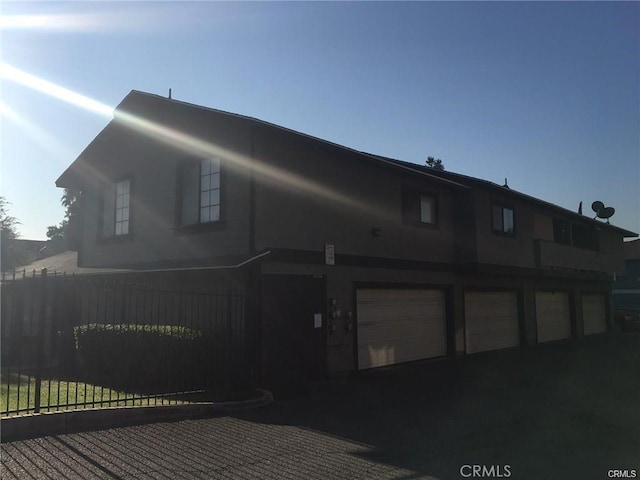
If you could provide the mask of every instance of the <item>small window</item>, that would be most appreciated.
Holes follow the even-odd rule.
[[[571,242],[571,233],[570,226],[569,222],[564,220],[554,219],[553,222],[553,226],[554,242],[566,245],[569,245]]]
[[[402,191],[402,217],[403,223],[416,226],[429,226],[434,227],[438,225],[438,204],[436,195],[423,192],[413,188],[405,187]]]
[[[430,195],[420,195],[420,222],[428,224],[436,224],[435,197]]]
[[[515,234],[515,217],[513,208],[495,204],[492,207],[492,228],[494,232],[507,235],[514,236]]]
[[[577,247],[597,251],[599,250],[599,234],[595,227],[575,225],[572,226],[572,233],[573,245]]]

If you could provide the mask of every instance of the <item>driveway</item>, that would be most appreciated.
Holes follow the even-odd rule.
[[[626,476],[640,478],[640,334],[616,334],[471,356],[465,358],[424,362],[363,374],[351,379],[318,383],[290,398],[280,399],[267,407],[226,416],[196,420],[131,427],[14,442],[2,445],[2,479],[14,478],[293,479],[438,479],[489,478],[538,479],[606,479],[626,472]]]

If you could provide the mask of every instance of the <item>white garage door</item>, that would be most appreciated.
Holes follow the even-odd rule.
[[[585,335],[601,333],[605,332],[607,330],[606,317],[606,309],[605,296],[602,294],[584,294],[582,298],[583,322]]]
[[[467,353],[474,353],[511,347],[519,345],[519,330],[517,296],[515,292],[465,292],[465,323],[466,349]]]
[[[445,307],[444,292],[440,290],[410,289],[358,289],[357,294],[358,354],[359,370],[445,355],[446,351]]]
[[[565,292],[536,292],[536,308],[537,334],[538,342],[544,342],[569,338],[571,335],[571,325],[569,301],[569,295]]]

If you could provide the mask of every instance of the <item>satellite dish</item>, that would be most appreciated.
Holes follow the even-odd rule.
[[[598,217],[603,219],[607,219],[607,223],[609,223],[608,219],[614,215],[615,211],[616,210],[612,207],[605,207],[598,212]]]
[[[592,204],[592,209],[597,215],[593,218],[607,219],[607,223],[609,223],[608,219],[614,215],[615,211],[614,207],[607,207],[600,201],[594,201]]]
[[[591,206],[592,210],[596,213],[605,208],[604,203],[600,201],[594,201]]]

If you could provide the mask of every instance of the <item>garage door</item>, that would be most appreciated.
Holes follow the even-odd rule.
[[[571,325],[569,301],[569,295],[565,292],[536,292],[536,306],[537,334],[538,342],[544,342],[569,338],[571,335]]]
[[[444,292],[440,290],[412,289],[358,289],[357,294],[358,354],[359,370],[445,355],[446,351],[445,309]]]
[[[582,298],[583,322],[585,335],[601,333],[605,332],[607,328],[606,317],[606,307],[605,296],[602,294],[584,294]]]
[[[515,292],[466,292],[465,297],[465,323],[466,349],[467,353],[474,353],[511,347],[519,345],[519,330],[517,296]]]

